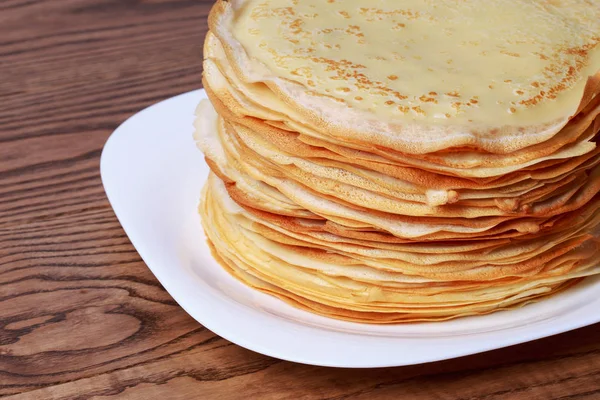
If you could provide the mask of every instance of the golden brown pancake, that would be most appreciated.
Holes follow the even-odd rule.
[[[600,9],[586,0],[488,2],[483,8],[474,1],[397,1],[335,0],[331,1],[223,0],[216,2],[209,19],[210,30],[204,45],[204,85],[210,100],[198,105],[194,137],[212,171],[203,192],[199,210],[213,255],[229,273],[246,284],[303,309],[339,319],[371,323],[438,321],[520,307],[566,289],[585,277],[599,273],[600,239],[600,150],[596,144],[600,134]]]

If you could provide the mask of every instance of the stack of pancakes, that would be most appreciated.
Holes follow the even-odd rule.
[[[510,1],[392,0],[301,0],[224,0],[216,2],[209,19],[210,30],[204,48],[204,86],[210,98],[198,106],[195,138],[212,171],[202,194],[200,213],[213,254],[227,271],[248,285],[307,310],[337,318],[370,323],[389,323],[441,320],[517,307],[566,289],[584,277],[599,273],[600,151],[596,145],[600,123],[600,8],[587,1]]]

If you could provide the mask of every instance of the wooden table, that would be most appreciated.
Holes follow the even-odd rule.
[[[163,289],[139,257],[117,221],[104,194],[99,175],[99,156],[107,137],[128,116],[157,101],[200,87],[202,42],[211,1],[187,0],[0,0],[0,396],[17,399],[238,399],[313,399],[435,398],[456,399],[600,399],[600,324],[531,343],[459,359],[410,367],[369,370],[346,370],[299,365],[256,354],[221,339],[189,317]]]

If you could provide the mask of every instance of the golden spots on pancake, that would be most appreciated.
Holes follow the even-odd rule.
[[[305,22],[301,19],[295,19],[289,24],[290,31],[293,35],[297,35],[301,33],[302,33],[303,30],[302,27],[303,26]]]
[[[520,57],[520,54],[514,52],[510,52],[506,50],[501,50],[500,53],[506,55],[513,57]]]
[[[335,32],[342,33],[353,36],[357,38],[357,43],[364,44],[364,35],[361,30],[360,26],[356,25],[350,25],[346,28],[325,28],[317,29],[316,32],[318,34],[330,34]],[[329,43],[322,43],[325,47],[330,49],[334,47]],[[340,45],[336,43],[336,48],[340,49]]]
[[[309,59],[316,63],[320,63],[327,64],[327,71],[333,71],[333,70],[342,72],[346,69],[362,69],[366,68],[364,65],[352,63],[351,61],[343,59],[338,61],[336,60],[329,59],[322,57],[313,57]]]
[[[516,108],[514,107],[510,107],[508,110],[508,111],[510,114],[514,114],[516,112]]]
[[[396,103],[393,101],[389,100],[384,103],[387,105],[393,105]]]
[[[556,83],[549,87],[547,91],[542,91],[519,103],[526,107],[534,106],[540,102],[545,98],[550,99],[556,99],[559,93],[564,92],[574,84],[578,78],[582,69],[586,66],[585,59],[587,60],[588,52],[596,47],[600,44],[600,37],[592,37],[592,43],[577,47],[569,47],[561,49],[560,53],[572,56],[575,58],[562,58],[558,57],[556,62],[552,63],[544,68],[544,76],[550,81],[556,81]],[[536,81],[530,84],[536,88],[546,83]],[[559,81],[555,78],[562,76]]]
[[[426,115],[425,111],[419,106],[413,106],[411,109],[417,113],[419,115]]]
[[[529,99],[520,101],[519,103],[527,107],[532,106],[540,102],[544,97],[546,93],[545,91],[540,91],[539,94],[535,95],[530,98]]]
[[[249,17],[256,21],[257,20],[263,18],[275,17],[275,16],[279,17],[284,18],[288,16],[293,16],[296,14],[293,8],[291,7],[269,8],[267,2],[262,4],[255,7]]]
[[[588,55],[589,51],[595,48],[600,42],[600,36],[595,36],[590,39],[592,39],[592,43],[588,43],[584,45],[579,47],[574,47],[568,48],[563,52],[570,55],[576,55],[580,57],[585,57]]]
[[[310,78],[313,76],[312,71],[309,67],[300,67],[291,71],[291,74],[297,76],[305,77]]]
[[[363,99],[364,98],[360,96],[356,96],[354,99],[358,101],[362,101]]]
[[[387,79],[394,81],[398,79],[398,76],[394,75],[390,75],[386,77],[389,78]]]
[[[479,103],[479,100],[475,98],[471,98],[468,102],[453,102],[451,103],[451,107],[455,109],[457,113],[461,113],[465,111],[465,108],[476,106],[476,108]]]
[[[388,87],[382,82],[371,80],[364,72],[360,72],[366,67],[360,64],[355,64],[347,60],[342,60],[338,61],[321,57],[310,57],[311,61],[321,64],[327,65],[325,69],[328,73],[333,71],[334,75],[328,78],[332,80],[348,81],[350,82],[359,89],[367,90],[374,95],[386,96],[391,95],[402,101],[408,97]]]
[[[546,100],[557,99],[581,79],[584,70],[588,72],[590,53],[600,42],[598,19],[586,14],[599,15],[598,11],[590,10],[581,16],[581,20],[572,20],[569,13],[549,15],[547,11],[537,10],[555,23],[552,29],[539,31],[524,23],[532,18],[504,8],[499,0],[491,1],[495,13],[472,8],[461,2],[424,2],[409,8],[391,0],[350,6],[341,1],[331,3],[314,0],[256,0],[239,15],[245,15],[244,26],[234,35],[239,35],[251,58],[258,59],[282,77],[307,86],[307,80],[314,80],[316,91],[345,97],[345,92],[336,91],[336,86],[347,85],[358,96],[364,99],[358,109],[365,109],[376,103],[381,108],[371,107],[380,117],[396,117],[395,110],[400,105],[410,108],[419,105],[430,117],[448,114],[457,117],[451,102],[462,102],[460,109],[466,113],[455,120],[466,124],[470,118],[478,122],[495,120],[511,106],[519,110],[541,104],[544,108],[553,107]],[[363,65],[361,69],[347,65],[333,65],[322,61],[314,63],[314,57],[339,62],[344,60]],[[520,114],[519,119],[540,119],[543,111]],[[445,12],[453,7],[469,12],[455,15]],[[427,95],[424,86],[435,88],[439,96]],[[482,15],[490,16],[491,20],[483,24]],[[313,72],[299,71],[299,67],[308,67]],[[381,40],[381,31],[387,31],[385,41]],[[387,107],[385,101],[394,101],[394,105]],[[481,100],[472,101],[475,95],[481,95]],[[495,100],[502,100],[504,105],[498,106]],[[434,25],[428,22],[440,16]],[[510,99],[515,99],[516,103],[509,106]],[[470,110],[477,107],[477,116]],[[523,6],[520,1],[516,8]]]
[[[385,11],[381,9],[377,8],[360,8],[359,11],[360,15],[367,17],[367,21],[371,22],[376,20],[380,21],[387,17],[402,16],[408,19],[416,19],[422,16],[418,11],[404,10],[403,9],[397,10]]]
[[[267,48],[267,51],[273,55],[273,59],[276,65],[281,68],[287,70],[289,66],[287,60],[287,59],[291,57],[287,56],[281,56],[277,54],[276,54],[275,50],[271,49],[272,48]]]
[[[296,55],[301,56],[307,56],[316,52],[316,49],[314,48],[297,48],[292,52]]]
[[[360,44],[364,44],[365,42],[364,37],[364,33],[362,33],[360,27],[357,25],[350,25],[346,31],[345,31],[347,34],[356,36],[358,38],[357,43]]]
[[[430,102],[435,103],[437,104],[437,100],[433,97],[428,97],[427,95],[423,95],[419,97],[419,99],[421,102],[428,103]]]
[[[335,89],[339,92],[347,93],[350,92],[350,88],[346,87],[339,87]]]
[[[398,110],[404,114],[408,113],[410,109],[408,106],[400,105],[397,108]]]

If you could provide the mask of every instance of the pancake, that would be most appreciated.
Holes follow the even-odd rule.
[[[336,139],[365,142],[409,153],[422,154],[447,148],[468,147],[501,154],[515,151],[550,139],[575,115],[581,104],[599,91],[596,75],[587,86],[588,78],[597,74],[600,58],[600,10],[584,1],[560,1],[550,5],[541,1],[514,1],[507,7],[505,2],[496,0],[481,8],[472,2],[434,1],[382,1],[377,9],[368,1],[327,2],[303,1],[286,9],[287,2],[281,0],[265,1],[217,1],[209,19],[210,29],[220,42],[235,73],[242,82],[263,83],[278,100],[302,115],[305,124]],[[360,31],[361,39],[339,28]],[[397,50],[390,53],[390,43]]]
[[[582,279],[600,273],[600,149],[596,144],[600,136],[600,10],[585,0],[490,2],[483,8],[473,1],[337,1],[221,0],[212,9],[204,48],[203,83],[209,98],[197,107],[194,138],[211,170],[199,208],[210,249],[223,268],[246,284],[305,310],[344,320],[384,324],[443,320],[521,307],[572,287]]]
[[[344,259],[338,254],[331,256],[327,253],[313,252],[290,245],[283,245],[259,235],[253,234],[239,218],[245,218],[245,213],[224,192],[223,182],[211,174],[201,209],[203,219],[217,229],[207,230],[207,235],[219,257],[227,257],[230,270],[236,276],[241,270],[266,283],[282,289],[301,299],[320,302],[326,305],[361,313],[367,311],[377,314],[401,313],[404,321],[412,320],[411,315],[417,320],[437,320],[447,311],[456,316],[486,313],[497,308],[498,304],[518,303],[529,297],[523,293],[544,293],[559,282],[565,283],[577,277],[598,273],[593,258],[598,256],[599,243],[592,237],[587,237],[573,247],[562,247],[561,251],[530,263],[512,264],[510,271],[496,267],[482,267],[486,272],[494,271],[494,277],[479,281],[469,268],[454,272],[455,280],[441,274],[428,276],[424,274],[415,275],[414,271],[375,268],[358,259]],[[434,264],[433,269],[444,269]]]

